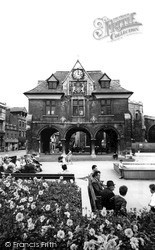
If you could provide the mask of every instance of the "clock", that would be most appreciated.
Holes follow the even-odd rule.
[[[75,69],[73,72],[73,78],[78,80],[83,78],[84,77],[84,73],[82,69]]]

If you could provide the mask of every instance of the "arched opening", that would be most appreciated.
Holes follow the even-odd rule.
[[[101,128],[97,133],[96,135],[95,150],[96,154],[109,153],[113,153],[118,151],[118,136],[115,130],[110,128],[108,129]]]
[[[89,132],[86,129],[82,128],[73,128],[69,130],[66,135],[66,153],[68,153],[70,149],[71,150],[73,154],[90,154],[91,150],[91,136]]]
[[[153,143],[155,143],[155,125],[154,125],[149,129],[148,134],[148,142]]]
[[[59,131],[57,129],[53,128],[44,128],[46,129],[42,130],[40,135],[41,137],[41,153],[50,154],[54,153],[58,153],[61,152],[62,148],[61,142],[60,139]]]

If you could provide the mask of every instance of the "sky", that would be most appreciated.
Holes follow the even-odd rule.
[[[38,80],[45,80],[53,73],[58,70],[71,70],[78,59],[80,61],[85,70],[101,70],[114,80],[120,80],[121,87],[134,92],[130,100],[143,103],[144,115],[155,116],[154,77],[155,40],[154,29],[155,20],[153,0],[148,1],[132,0],[84,0],[12,0],[4,0],[0,2],[0,84],[1,88],[0,93],[0,102],[5,103],[9,107],[26,107],[28,110],[28,99],[23,93],[32,89],[38,84]],[[136,21],[141,23],[140,32],[129,36],[125,36],[115,41],[111,41],[109,37],[98,40],[94,38],[93,33],[95,29],[94,20],[105,17],[112,19],[132,12],[136,13],[135,17]]]

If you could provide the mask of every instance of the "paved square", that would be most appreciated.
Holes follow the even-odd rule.
[[[85,195],[85,203],[89,202],[88,201],[87,192],[87,181],[85,180],[79,179],[89,175],[90,174],[92,165],[96,164],[101,172],[101,180],[104,180],[105,185],[108,179],[109,180],[113,180],[116,185],[114,192],[117,194],[119,193],[119,187],[122,185],[126,185],[128,188],[128,192],[126,196],[127,204],[127,209],[134,208],[141,209],[145,207],[149,210],[148,204],[150,200],[151,194],[149,190],[149,184],[154,183],[155,183],[155,180],[129,180],[119,179],[119,178],[118,174],[114,171],[113,166],[113,161],[79,161],[75,162],[72,162],[74,163],[68,165],[68,169],[70,173],[75,173],[76,183],[85,190],[86,194]],[[61,172],[61,167],[59,163],[57,162],[42,162],[43,166],[42,167],[44,172],[53,173],[57,173]],[[135,156],[135,162],[146,162],[155,163],[155,154],[144,154],[140,153]],[[88,206],[89,208],[89,203]]]

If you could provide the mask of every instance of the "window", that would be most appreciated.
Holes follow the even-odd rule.
[[[46,114],[47,115],[54,115],[55,113],[56,105],[56,101],[54,100],[50,100],[52,101],[46,101],[46,112],[45,110]]]
[[[111,100],[106,100],[102,99],[101,102],[101,115],[107,115],[111,114]]]
[[[109,88],[110,86],[110,82],[108,81],[101,81],[101,88]]]
[[[84,116],[84,100],[82,100],[74,99],[73,102],[73,116]]]
[[[0,130],[3,130],[3,123],[4,122],[0,121]]]
[[[48,85],[49,89],[56,89],[57,87],[57,82],[49,82]]]
[[[21,127],[21,120],[19,120],[19,127]]]
[[[135,116],[136,120],[140,120],[141,118],[141,114],[139,110],[137,110],[135,114]]]

